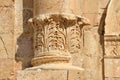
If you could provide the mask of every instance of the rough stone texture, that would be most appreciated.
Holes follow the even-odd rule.
[[[120,73],[119,75],[120,70],[120,66],[119,62],[120,64],[120,59],[105,59],[105,77],[120,77]]]
[[[96,27],[94,28],[93,28],[89,30],[85,30],[84,32],[84,36],[83,49],[81,53],[72,55],[73,57],[73,64],[81,67],[85,69],[84,71],[80,72],[81,74],[75,77],[79,78],[79,77],[83,79],[84,80],[90,80],[88,79],[93,80],[101,80],[102,78],[102,54],[99,42],[99,37],[97,31],[98,28]],[[75,74],[74,72],[70,73],[74,75]],[[94,70],[95,69],[97,70]],[[79,71],[78,72],[79,74]]]
[[[99,3],[99,14],[102,14],[107,8],[109,4],[110,0],[100,0]]]
[[[111,0],[109,5],[108,8],[107,13],[106,20],[105,33],[108,34],[115,34],[119,35],[120,33],[120,26],[119,28],[120,24],[119,26],[120,18],[120,4],[119,6],[120,2],[119,0],[118,1],[114,0]]]
[[[12,7],[14,4],[14,0],[0,0],[0,7]]]
[[[119,55],[120,49],[120,45],[119,47],[120,41],[120,29],[119,25],[120,21],[120,0],[39,0],[35,0],[38,2],[34,3],[33,4],[33,0],[0,0],[0,80],[15,80],[17,75],[17,71],[23,69],[33,66],[31,64],[31,59],[32,59],[34,55],[33,48],[33,39],[32,35],[33,31],[28,23],[28,18],[33,18],[33,14],[39,14],[40,11],[42,13],[41,14],[49,12],[54,13],[54,12],[63,13],[70,13],[84,17],[89,20],[89,25],[83,27],[82,32],[81,40],[80,45],[81,43],[80,49],[78,53],[71,53],[73,65],[76,66],[81,67],[85,69],[84,71],[72,70],[68,71],[68,72],[64,70],[58,71],[60,70],[44,70],[35,72],[33,71],[27,71],[29,72],[22,71],[18,72],[18,80],[23,80],[20,78],[25,77],[32,77],[32,74],[36,75],[36,80],[38,80],[37,78],[44,80],[48,79],[57,80],[89,80],[120,80],[119,70],[120,66],[119,64],[120,62],[119,60],[120,54]],[[39,4],[39,1],[43,2],[42,3],[41,5],[35,6],[37,8],[33,10],[33,5]],[[70,51],[75,51],[72,49],[70,49]],[[46,78],[46,75],[50,75],[48,76]],[[58,76],[53,76],[53,75],[57,75]],[[32,12],[35,11],[35,13]],[[104,46],[103,44],[104,41]],[[27,76],[24,75],[29,75]],[[63,77],[60,76],[62,75]]]
[[[18,73],[17,80],[68,80],[67,77],[67,70],[43,70],[39,69],[35,71],[31,70],[29,71],[18,71]]]
[[[104,43],[105,52],[104,59],[104,71],[105,69],[104,74],[105,72],[104,76],[105,75],[104,77],[106,77],[105,80],[119,80],[120,78],[120,74],[119,76],[120,69],[119,69],[120,67],[119,62],[120,64],[119,60],[120,62],[119,58],[120,59],[120,36],[119,37],[120,33],[120,29],[119,25],[120,21],[119,17],[120,19],[120,13],[119,15],[120,11],[120,1],[112,0],[109,3],[107,10],[105,22],[105,28]]]
[[[19,42],[18,44],[18,39],[22,33],[23,31],[23,14],[22,9],[23,11],[23,7],[22,4],[23,6],[23,1],[21,0],[15,0],[15,5],[14,3],[15,7],[14,6],[15,10],[15,22],[14,26],[15,24],[14,29],[14,46],[15,50],[14,54],[15,58],[14,61],[15,59],[14,68],[14,72],[15,76],[14,74],[14,80],[16,80],[16,77],[17,71],[22,69],[23,67],[22,60],[23,59],[19,57],[21,56],[16,54],[18,54],[19,45],[18,47]],[[21,49],[21,51],[22,51],[22,50]]]
[[[83,16],[89,20],[90,24],[89,28],[90,27],[94,27],[98,26],[98,21],[99,23],[98,16],[100,16],[96,13],[83,13],[82,16]]]
[[[7,7],[0,7],[0,12],[1,10],[0,17],[1,17],[0,20],[0,46],[1,44],[0,49],[1,54],[0,55],[0,59],[1,57],[4,58],[9,58],[7,57],[12,58],[14,57],[13,51],[13,49],[14,43],[13,45],[14,37],[14,11],[13,7],[11,8],[12,7],[5,8]]]
[[[40,14],[55,13],[70,13],[79,15],[81,13],[80,9],[81,10],[79,5],[80,1],[81,0],[73,0],[75,1],[71,0],[66,0],[68,1],[64,0],[55,0],[57,1],[53,0],[36,0],[38,1],[34,2],[34,5],[36,5],[34,8],[35,8],[34,11],[35,16],[39,15],[40,12]],[[40,4],[42,5],[37,5],[39,4]],[[40,8],[39,9],[39,10],[36,9]]]
[[[99,5],[98,7],[99,3],[99,0],[90,0],[92,1],[88,0],[80,0],[80,8],[82,13],[92,14],[96,14],[97,13],[98,15],[98,11]],[[94,2],[94,3],[93,4],[93,2]],[[91,5],[90,6],[90,4],[91,4]]]
[[[74,70],[70,70],[68,73],[68,77],[69,75],[68,80],[84,80],[84,76],[83,71]],[[88,79],[90,80],[90,78]],[[85,80],[87,80],[86,78]]]
[[[5,80],[10,79],[11,80],[11,79],[14,75],[13,66],[14,68],[14,60],[13,59],[1,58],[0,59],[0,80]]]
[[[120,77],[115,77],[117,78],[113,77],[114,78],[110,77],[112,78],[105,78],[105,80],[120,80]]]
[[[13,2],[14,4],[13,0],[0,0],[0,80],[3,80],[12,79],[12,78],[14,75],[14,69],[13,71],[14,67],[14,11]]]

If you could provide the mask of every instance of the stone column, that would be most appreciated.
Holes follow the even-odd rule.
[[[33,66],[40,66],[47,65],[48,68],[55,68],[59,69],[64,68],[76,68],[72,66],[71,65],[71,57],[70,53],[77,52],[80,50],[80,39],[82,34],[82,30],[83,26],[87,24],[87,20],[79,15],[80,14],[79,0],[34,0],[34,16],[33,18],[29,20],[34,30],[34,38],[33,36],[34,42],[34,59],[33,57],[32,62]],[[48,66],[49,65],[51,65],[52,66]],[[41,68],[45,68],[45,66],[44,67]],[[79,69],[81,69],[80,67]]]

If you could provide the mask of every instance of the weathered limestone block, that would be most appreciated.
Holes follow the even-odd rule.
[[[98,0],[80,0],[80,3],[79,4],[81,13],[79,13],[90,21],[90,25],[92,25],[88,27],[96,27],[97,26],[98,28],[99,22],[100,20],[98,18],[100,14],[99,13],[99,6],[100,8],[99,4],[100,6],[100,1]]]
[[[104,9],[108,6],[106,5],[109,5],[109,1],[111,0],[102,0],[98,3],[100,4],[100,9]]]
[[[119,35],[120,33],[120,26],[119,28],[120,24],[119,26],[120,20],[120,7],[119,3],[120,5],[120,0],[111,0],[109,6],[108,7],[106,19],[105,32],[105,34],[111,34],[116,35],[114,34]]]
[[[105,21],[105,25],[106,23],[105,28],[105,33],[104,40],[105,56],[104,64],[105,68],[105,74],[106,80],[119,80],[120,78],[120,74],[119,76],[120,69],[119,69],[120,67],[119,62],[120,64],[119,60],[120,54],[120,24],[119,26],[120,19],[120,1],[118,0],[119,1],[114,0],[110,0],[110,2],[108,6],[107,15]]]
[[[17,40],[21,35],[23,32],[23,0],[15,0],[15,25],[14,29],[15,37],[15,43],[16,45],[17,44]],[[17,49],[17,47],[15,44],[16,49]]]
[[[75,77],[75,80],[79,79],[82,80],[102,80],[102,56],[103,56],[101,47],[99,42],[100,42],[97,30],[99,29],[96,27],[90,29],[84,30],[83,36],[84,35],[83,43],[82,47],[83,46],[80,52],[76,54],[77,53],[72,54],[73,60],[72,58],[73,64],[74,65],[84,68],[84,71],[70,71],[69,74],[70,80],[74,80]],[[75,76],[72,76],[73,75]]]
[[[43,70],[39,69],[37,70],[33,70],[25,71],[27,70],[23,71],[18,71],[17,80],[68,80],[67,77],[67,70]]]
[[[34,16],[37,16],[41,14],[52,13],[61,13],[59,14],[64,13],[68,13],[80,15],[81,10],[80,12],[80,5],[79,7],[80,0],[36,0],[34,3],[35,7],[34,5]]]
[[[100,38],[98,32],[98,28],[96,27],[86,30],[84,30],[84,44],[83,42],[84,46],[84,49],[82,53],[81,54],[83,53],[83,68],[86,70],[82,73],[84,74],[84,78],[82,78],[86,80],[86,79],[90,80],[88,79],[95,80],[102,80],[102,57],[103,59],[102,55],[103,56],[101,47],[100,42]]]
[[[115,78],[113,77],[117,78],[116,77],[120,78],[120,63],[119,65],[120,61],[120,58],[111,59],[107,58],[106,60],[105,58],[105,77],[112,78],[112,77]]]
[[[99,3],[99,0],[78,0],[81,2],[79,4],[81,12],[87,14],[98,14],[98,9],[99,5],[98,7]]]
[[[0,17],[2,17],[0,18],[0,26],[2,26],[0,28],[5,30],[13,30],[13,25],[15,25],[13,24],[14,23],[14,8],[13,7],[0,7],[0,11],[2,12],[0,13]],[[4,22],[4,21],[6,21]],[[5,22],[7,22],[5,23]]]
[[[9,58],[7,57],[12,58],[14,58],[13,49],[14,43],[13,45],[14,41],[14,28],[13,30],[14,24],[14,9],[10,7],[6,8],[7,7],[0,7],[0,12],[1,10],[0,15],[0,58]]]
[[[98,27],[99,23],[99,19],[98,18],[99,14],[95,13],[83,13],[82,16],[83,16],[89,20],[89,24],[90,24],[89,28],[92,27]]]
[[[12,7],[14,4],[14,0],[0,0],[0,7]]]
[[[99,5],[99,14],[103,14],[104,11],[108,9],[107,8],[109,4],[110,0],[100,0]],[[106,13],[105,12],[105,14],[106,14]]]
[[[13,72],[14,67],[14,59],[13,61],[14,57],[14,13],[13,0],[0,0],[0,80],[5,80],[10,79],[11,76],[12,78],[14,71]]]
[[[4,80],[11,79],[9,78],[14,76],[14,60],[12,59],[0,58],[0,80]]]
[[[0,53],[0,58],[14,58],[14,55],[13,50],[14,52],[13,48],[14,44],[13,43],[13,35],[11,35],[12,33],[10,31],[10,35],[8,32],[8,35],[6,34],[1,35],[0,38],[0,51],[1,55]]]
[[[84,80],[83,77],[85,76],[82,74],[83,73],[83,71],[78,71],[78,70],[69,70],[69,72],[68,72],[68,80]],[[87,80],[85,79],[85,80]],[[90,79],[89,80],[90,80]]]
[[[17,55],[21,53],[24,51],[22,50],[24,48],[25,50],[26,48],[24,48],[23,44],[21,44],[22,46],[20,46],[20,43],[23,43],[23,42],[21,42],[22,40],[19,39],[20,36],[20,37],[23,31],[23,0],[15,0],[15,4],[14,4],[15,6],[14,7],[15,8],[15,20],[14,21],[15,23],[14,23],[14,50],[15,52],[14,52],[15,59],[14,59],[16,62],[14,63],[14,72],[15,74],[14,74],[14,78],[16,78],[16,74],[18,69],[19,70],[19,69],[24,69],[24,66],[23,66],[24,63],[21,62],[23,61],[23,58],[21,58],[21,55]],[[30,49],[28,48],[28,50],[26,50],[27,51]],[[26,42],[24,42],[25,44]],[[28,41],[27,43],[29,43]],[[21,50],[20,52],[19,50]],[[21,48],[22,47],[22,49]],[[24,54],[24,53],[23,54]],[[23,56],[22,56],[23,57]]]

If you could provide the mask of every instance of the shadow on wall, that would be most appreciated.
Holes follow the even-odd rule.
[[[104,41],[105,27],[105,21],[107,14],[108,4],[109,6],[110,0],[106,6],[106,8],[104,8],[104,12],[102,13],[102,17],[101,18],[99,27],[98,32],[100,36],[100,44],[102,45],[103,55],[104,56],[105,54]],[[103,80],[105,80],[105,74],[104,76],[105,72],[104,67],[105,69],[104,62],[104,58],[102,60],[103,65],[102,63],[102,68]]]
[[[32,31],[33,33],[32,29],[31,29],[29,24],[28,23],[28,19],[32,18],[33,16],[32,6],[31,8],[28,4],[30,3],[26,1],[28,0],[23,0],[23,32],[17,40],[17,47],[18,45],[17,51],[15,55],[16,62],[17,60],[18,62],[21,61],[22,63],[22,69],[24,69],[32,66],[31,63],[31,59],[32,59],[34,55],[33,48],[33,44]]]

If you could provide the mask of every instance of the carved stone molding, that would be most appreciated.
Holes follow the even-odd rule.
[[[120,52],[119,54],[120,50],[120,36],[116,35],[105,35],[104,40],[105,38],[105,56],[116,57],[120,56]]]
[[[30,21],[32,26],[34,30],[34,53],[35,55],[33,59],[32,60],[32,64],[35,66],[42,65],[40,64],[55,63],[71,63],[71,57],[70,53],[72,53],[79,52],[81,48],[81,41],[82,29],[84,25],[88,24],[86,19],[79,16],[78,16],[71,14],[45,14],[35,17],[34,18],[29,20]]]

